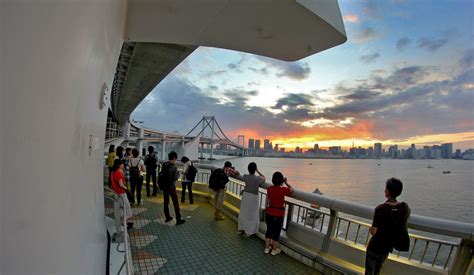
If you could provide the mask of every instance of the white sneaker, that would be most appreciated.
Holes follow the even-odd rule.
[[[281,253],[281,249],[279,248],[275,249],[277,250],[272,250],[271,253],[272,256],[274,256]]]
[[[266,248],[265,247],[264,252],[265,254],[269,254],[271,249],[270,248],[270,247]]]

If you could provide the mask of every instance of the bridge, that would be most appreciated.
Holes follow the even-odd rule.
[[[111,247],[106,230],[102,184],[104,139],[105,128],[112,128],[105,137],[108,141],[131,140],[147,142],[147,138],[173,142],[201,144],[201,139],[144,129],[129,122],[131,112],[168,74],[200,45],[246,52],[287,61],[296,61],[344,43],[347,39],[338,1],[226,1],[212,0],[142,1],[138,0],[70,1],[25,1],[5,0],[0,5],[0,31],[2,35],[0,77],[1,86],[0,149],[3,156],[29,156],[24,158],[13,157],[0,162],[0,174],[2,178],[0,244],[0,274],[105,274],[109,266],[107,254]],[[311,238],[301,239],[301,233],[314,228],[300,228],[298,218],[286,227],[290,241],[295,241],[288,253],[296,249],[316,260],[338,266],[343,260],[354,266],[363,266],[362,254],[354,251],[353,247],[358,242],[357,231],[354,243],[348,242],[347,233],[340,238],[337,232],[350,232],[350,225],[338,212],[370,219],[373,209],[367,206],[354,207],[350,202],[321,200],[324,220],[323,232],[311,232]],[[464,274],[472,271],[473,225],[413,216],[409,228],[438,234],[442,237],[457,237],[456,243],[424,242],[429,249],[435,243],[434,260],[427,263],[436,271],[428,270],[423,274]],[[294,193],[294,198],[305,202],[290,208],[297,218],[314,198],[305,193]],[[413,270],[410,254],[407,259],[393,259],[401,263],[394,272],[400,274],[410,274],[407,269]],[[229,190],[233,195],[226,196],[234,211],[239,202],[233,200],[239,193]],[[443,258],[449,261],[437,263],[439,247],[448,249]],[[422,254],[415,271],[426,270]],[[48,156],[48,161],[39,161],[31,155]],[[301,246],[301,242],[311,245],[309,249]],[[128,267],[126,274],[133,273]],[[203,194],[210,194],[203,188]]]
[[[244,147],[244,136],[239,134],[239,141],[241,140],[242,144],[237,143],[228,138],[222,129],[214,116],[205,116],[186,134],[172,133],[141,127],[137,121],[131,121],[122,128],[119,127],[117,123],[110,118],[106,130],[106,143],[105,150],[111,144],[128,146],[132,143],[141,153],[148,144],[158,144],[161,148],[161,158],[166,158],[166,152],[173,150],[180,155],[185,155],[194,160],[198,159],[204,159],[204,151],[208,151],[210,155],[209,159],[214,159],[214,154],[223,151],[215,148],[216,145],[234,148],[232,153],[240,156],[245,155],[246,151]]]

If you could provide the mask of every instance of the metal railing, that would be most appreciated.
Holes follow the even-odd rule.
[[[105,140],[106,142],[120,137],[122,136],[122,130],[119,126],[117,122],[116,122],[111,118],[109,117],[107,120],[106,129]]]
[[[117,198],[105,195],[106,198],[114,202],[114,213],[116,224],[116,232],[113,238],[118,242],[116,248],[117,252],[124,253],[124,260],[119,269],[117,275],[121,273],[124,267],[127,275],[133,274],[132,269],[133,265],[130,247],[130,237],[128,233],[126,217],[124,211],[124,207],[125,203],[124,199],[120,196],[116,196]],[[120,247],[123,243],[125,249],[121,250]]]
[[[338,241],[344,244],[365,250],[370,238],[369,230],[370,224],[364,221],[371,221],[373,214],[374,208],[364,205],[333,199],[312,193],[295,190],[290,197],[286,197],[285,216],[283,230],[288,230],[288,224],[296,224],[323,234],[328,241]],[[419,264],[441,270],[453,270],[457,262],[463,262],[459,258],[466,254],[460,253],[461,245],[464,241],[471,245],[474,239],[474,224],[456,222],[415,215],[411,215],[408,222],[410,233],[411,245],[408,252],[393,251],[392,256],[400,258],[412,264]],[[227,185],[227,193],[237,197],[241,197],[241,193],[245,186],[243,182],[231,178]],[[259,190],[260,196],[260,208],[265,210],[267,203],[266,189],[271,185],[267,183]],[[196,181],[207,183],[210,175],[208,171],[199,171]],[[201,165],[199,167],[211,170],[216,167]],[[327,253],[328,244],[321,250]],[[471,252],[467,252],[467,256],[472,258],[472,247]],[[426,237],[414,233],[419,232]]]

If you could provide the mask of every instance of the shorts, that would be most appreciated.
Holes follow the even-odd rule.
[[[267,229],[265,237],[271,239],[275,241],[279,241],[279,239],[281,231],[283,224],[284,217],[279,217],[267,214],[266,215],[266,219],[265,217],[267,228]]]

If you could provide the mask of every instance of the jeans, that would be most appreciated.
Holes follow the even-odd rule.
[[[147,196],[150,196],[150,177],[153,183],[153,191],[152,195],[155,196],[157,195],[157,190],[158,192],[157,186],[157,182],[156,169],[147,169],[146,172],[146,188]]]
[[[186,188],[188,188],[189,196],[189,200],[192,205],[193,201],[192,184],[194,182],[188,181],[182,181],[182,191],[181,202],[184,203],[185,201]]]
[[[168,189],[163,190],[164,202],[164,211],[166,219],[172,218],[171,217],[169,211],[169,197],[171,197],[175,211],[176,219],[180,221],[181,217],[178,199],[175,186],[173,186]]]
[[[381,269],[384,262],[387,258],[389,254],[383,255],[377,254],[370,251],[366,251],[365,270],[365,275],[376,275],[380,274]]]
[[[141,202],[141,193],[143,182],[143,176],[141,176],[137,179],[131,178],[131,193],[134,198],[135,194],[135,190],[136,192],[137,203],[140,204]],[[136,200],[133,200],[132,203]]]

